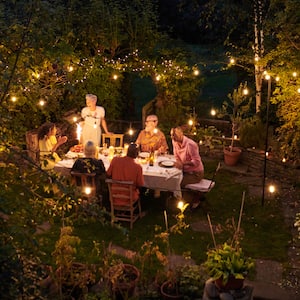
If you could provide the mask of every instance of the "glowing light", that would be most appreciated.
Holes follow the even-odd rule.
[[[246,88],[244,89],[243,90],[243,95],[248,95],[249,94],[249,90]]]
[[[128,133],[131,137],[134,133],[133,129],[131,127],[128,132]]]
[[[189,118],[188,123],[191,127],[192,126],[194,122],[192,121],[194,120],[190,119]]]
[[[271,76],[268,74],[266,74],[265,77],[266,80],[270,80]]]
[[[84,194],[90,195],[92,191],[92,188],[90,187],[85,187],[84,192],[86,193]]]
[[[197,69],[196,68],[193,72],[194,75],[197,76],[200,74],[199,70]]]
[[[77,128],[76,132],[77,136],[77,140],[80,142],[82,130],[81,126],[78,122],[77,124]]]
[[[158,82],[161,78],[161,76],[159,75],[158,76],[157,74],[156,79]]]
[[[297,92],[300,93],[300,88],[299,89],[298,87]]]
[[[297,72],[293,72],[292,75],[293,77],[297,77]]]
[[[280,77],[278,76],[275,77],[276,82],[278,82],[280,79]]]
[[[258,62],[260,58],[257,56],[254,58],[255,62]]]
[[[69,66],[68,69],[69,72],[71,72],[75,69],[74,68],[73,66]]]
[[[269,155],[268,151],[267,153],[266,151],[265,156],[268,157]]]
[[[118,75],[114,74],[113,77],[114,80],[117,80],[118,79]]]
[[[238,136],[237,138],[237,135],[234,135],[234,139],[237,140]]]
[[[210,114],[213,116],[217,115],[216,114],[216,110],[215,109],[211,109]]]
[[[179,201],[177,205],[177,209],[178,208],[181,210],[182,209],[184,205],[183,201]]]
[[[73,122],[76,123],[77,121],[77,117],[75,115],[73,118]]]
[[[200,139],[199,144],[202,145],[203,143],[202,139],[201,141]]]
[[[13,96],[12,95],[11,100],[12,102],[16,102],[17,101],[17,97]]]
[[[276,190],[274,185],[270,185],[269,188],[268,188],[270,193],[274,193],[275,191]]]
[[[286,162],[286,158],[282,158],[282,162],[285,163]]]
[[[39,103],[40,106],[44,106],[45,105],[45,101],[44,100],[40,100]]]
[[[154,134],[157,134],[158,133],[158,129],[156,127],[153,131]]]
[[[235,59],[234,58],[230,58],[230,64],[235,64]]]

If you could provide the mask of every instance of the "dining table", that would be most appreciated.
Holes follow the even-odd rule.
[[[178,199],[182,199],[182,194],[180,184],[182,180],[182,171],[175,167],[174,166],[175,160],[174,156],[170,154],[158,155],[155,156],[153,166],[149,164],[147,153],[143,152],[134,160],[141,165],[143,170],[144,180],[144,187],[150,189],[157,191],[167,191],[172,192],[174,196]],[[62,160],[55,164],[54,170],[64,175],[68,175],[76,159],[80,157],[84,157],[83,153],[68,151]],[[119,149],[112,155],[107,152],[99,151],[98,158],[102,160],[104,164],[106,170],[107,170],[113,157],[117,155],[119,156],[126,155],[122,149]]]

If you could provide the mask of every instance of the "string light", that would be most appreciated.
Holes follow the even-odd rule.
[[[216,114],[216,110],[215,109],[211,109],[210,114],[213,116],[217,115]]]
[[[192,119],[189,119],[188,122],[188,123],[191,127],[194,123]]]
[[[12,96],[11,99],[12,102],[16,102],[17,101],[17,97],[16,96]]]
[[[40,100],[39,103],[39,105],[43,107],[44,106],[46,102],[44,100]]]
[[[230,64],[235,64],[235,59],[234,58],[230,58]]]
[[[293,77],[297,77],[297,72],[293,72],[292,75]]]

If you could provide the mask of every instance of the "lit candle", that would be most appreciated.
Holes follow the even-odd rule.
[[[80,144],[81,136],[82,129],[79,123],[77,123],[77,130],[76,131],[77,135],[77,139]]]

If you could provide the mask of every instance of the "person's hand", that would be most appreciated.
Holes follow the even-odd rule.
[[[106,134],[113,135],[115,133],[111,132],[107,132]]]
[[[58,138],[58,142],[60,145],[65,143],[65,141],[66,143],[68,139],[67,136],[61,136],[59,137]]]
[[[181,170],[183,169],[183,164],[179,161],[177,159],[174,165],[174,167],[175,167]]]

